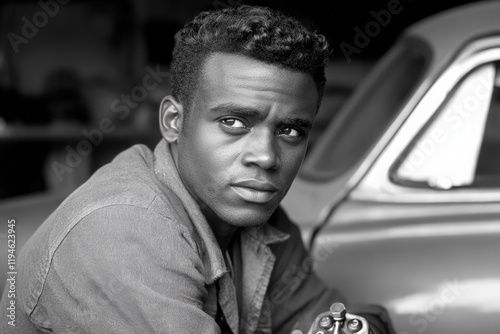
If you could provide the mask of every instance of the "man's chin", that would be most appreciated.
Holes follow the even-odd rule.
[[[238,209],[223,211],[218,214],[221,219],[226,222],[230,225],[240,227],[249,227],[261,225],[267,222],[275,210],[276,208],[257,209],[253,208],[238,208]]]

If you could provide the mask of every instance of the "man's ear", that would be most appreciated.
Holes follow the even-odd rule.
[[[160,112],[159,117],[160,129],[163,137],[167,142],[172,143],[177,142],[182,125],[183,113],[183,106],[172,96],[167,96],[163,98],[160,107]]]

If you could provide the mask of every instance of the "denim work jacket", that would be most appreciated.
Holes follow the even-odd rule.
[[[328,290],[312,272],[311,260],[302,243],[299,230],[279,208],[269,222],[257,227],[246,228],[241,231],[238,246],[241,260],[234,264],[241,272],[241,290],[236,289],[214,235],[196,203],[180,180],[167,143],[162,140],[153,152],[143,145],[137,145],[121,153],[109,164],[98,170],[90,179],[67,198],[33,235],[22,250],[18,260],[16,328],[7,324],[8,318],[2,315],[0,322],[2,332],[26,333],[221,333],[215,318],[219,306],[233,333],[290,333],[295,327],[306,331],[316,315],[327,310],[331,303],[343,299],[334,291]],[[5,310],[8,302],[4,295],[0,307]]]

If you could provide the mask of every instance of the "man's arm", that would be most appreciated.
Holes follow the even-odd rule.
[[[103,208],[91,213],[70,232],[55,253],[38,306],[47,312],[47,324],[56,333],[218,333],[218,327],[213,319],[203,311],[203,301],[206,297],[203,269],[196,247],[182,226],[142,208],[121,205]]]
[[[393,333],[386,310],[378,306],[350,306],[338,291],[327,288],[324,284],[316,275],[313,270],[313,265],[316,260],[307,252],[303,244],[298,227],[290,221],[284,211],[280,209],[279,215],[275,227],[286,233],[290,233],[290,238],[287,242],[273,246],[273,251],[276,256],[276,264],[272,275],[268,295],[272,306],[273,333],[284,333],[288,334],[294,329],[300,329],[306,334],[314,320],[319,314],[329,310],[333,302],[342,302],[346,304],[348,312],[365,317],[369,323],[374,333]]]

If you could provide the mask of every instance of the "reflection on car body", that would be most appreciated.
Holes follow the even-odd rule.
[[[388,307],[398,333],[497,333],[500,311],[500,165],[500,2],[485,2],[454,9],[423,21],[410,28],[367,77],[310,153],[299,176],[284,201],[285,208],[302,228],[304,238],[314,250],[319,248],[336,249],[329,256],[317,259],[317,271],[325,282],[341,290],[351,301],[380,303]]]

